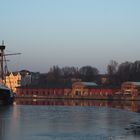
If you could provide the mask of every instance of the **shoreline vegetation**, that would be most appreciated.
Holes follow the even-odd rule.
[[[120,86],[123,82],[127,81],[131,81],[140,82],[140,61],[138,60],[134,62],[128,62],[128,61],[118,64],[119,63],[114,60],[111,60],[107,66],[106,69],[107,72],[104,74],[100,74],[99,70],[95,67],[89,65],[81,67],[82,68],[74,67],[70,67],[68,66],[60,68],[59,66],[53,66],[47,73],[41,74],[40,78],[39,79],[39,83],[44,84],[44,83],[53,84],[51,83],[55,84],[59,83],[66,84],[70,82],[77,81],[77,80],[81,81],[90,82],[94,82],[98,84],[99,85],[116,86]]]

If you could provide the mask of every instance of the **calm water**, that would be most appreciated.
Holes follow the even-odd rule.
[[[0,106],[0,140],[140,140],[140,134],[135,134],[130,131],[126,129],[133,123],[139,123],[140,119],[139,108],[140,110],[139,102],[119,102],[87,101],[72,101],[50,100],[46,101],[40,100],[17,100],[13,106]]]

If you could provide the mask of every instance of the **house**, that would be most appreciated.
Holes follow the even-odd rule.
[[[99,86],[95,83],[93,82],[75,82],[75,84],[74,82],[72,86],[72,90],[71,94],[74,96],[77,95],[75,96],[80,96],[85,95],[89,93],[89,89],[92,88]]]
[[[21,76],[19,72],[9,72],[11,73],[7,73],[5,79],[6,86],[12,90],[12,91],[16,93],[16,87],[17,87],[21,85]]]
[[[85,98],[89,98],[96,99],[96,98],[103,99],[108,98],[110,96],[114,97],[112,96],[116,95],[114,94],[120,90],[118,87],[108,86],[102,86],[95,84],[97,83],[91,82],[77,82],[73,84],[72,87],[72,91],[71,93],[73,97],[77,96]]]
[[[21,77],[21,86],[27,86],[31,84],[31,76],[30,71],[26,70],[22,70],[20,71]]]
[[[140,95],[140,82],[136,82],[128,81],[129,82],[124,82],[121,87],[121,90],[124,95],[127,95],[136,96]]]
[[[37,85],[39,81],[40,73],[38,72],[31,72],[27,70],[21,70],[20,73],[22,78],[21,79],[21,86],[26,86],[33,85]]]

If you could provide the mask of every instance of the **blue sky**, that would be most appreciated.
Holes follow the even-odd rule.
[[[59,65],[60,67],[67,66],[73,66],[80,67],[86,65],[90,65],[98,68],[102,72],[106,72],[106,67],[110,60],[115,60],[120,63],[126,61],[131,61],[140,60],[140,54],[139,56],[140,48],[140,0],[0,0],[0,16],[1,20],[0,25],[0,40],[5,40],[5,45],[7,46],[6,53],[22,52],[22,56],[13,56],[9,57],[10,60],[9,65],[9,69],[13,71],[15,70],[26,69],[33,71],[47,72],[51,66],[55,65]]]

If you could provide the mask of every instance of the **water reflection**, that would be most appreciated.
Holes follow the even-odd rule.
[[[138,101],[114,101],[98,100],[64,100],[58,99],[60,100],[52,99],[45,100],[39,99],[16,99],[15,104],[20,105],[39,105],[56,106],[92,106],[105,107],[109,107],[122,109],[129,110],[135,112],[140,112],[140,102]]]
[[[0,106],[0,140],[9,140],[12,134],[12,139],[16,140],[18,135],[18,139],[20,139],[20,136],[18,132],[20,131],[18,131],[19,129],[19,121],[20,115],[19,117],[18,111],[16,105],[15,107],[11,106]]]
[[[140,135],[130,134],[127,133],[129,128],[128,126],[133,122],[139,122],[140,114],[133,112],[120,109],[115,109],[118,108],[131,109],[134,104],[133,102],[109,102],[105,101],[83,100],[31,100],[19,99],[15,101],[15,105],[11,106],[0,106],[0,140],[60,140],[82,140],[86,139],[87,140],[120,140],[118,139],[125,140],[139,140]],[[89,107],[93,105],[95,107]]]

